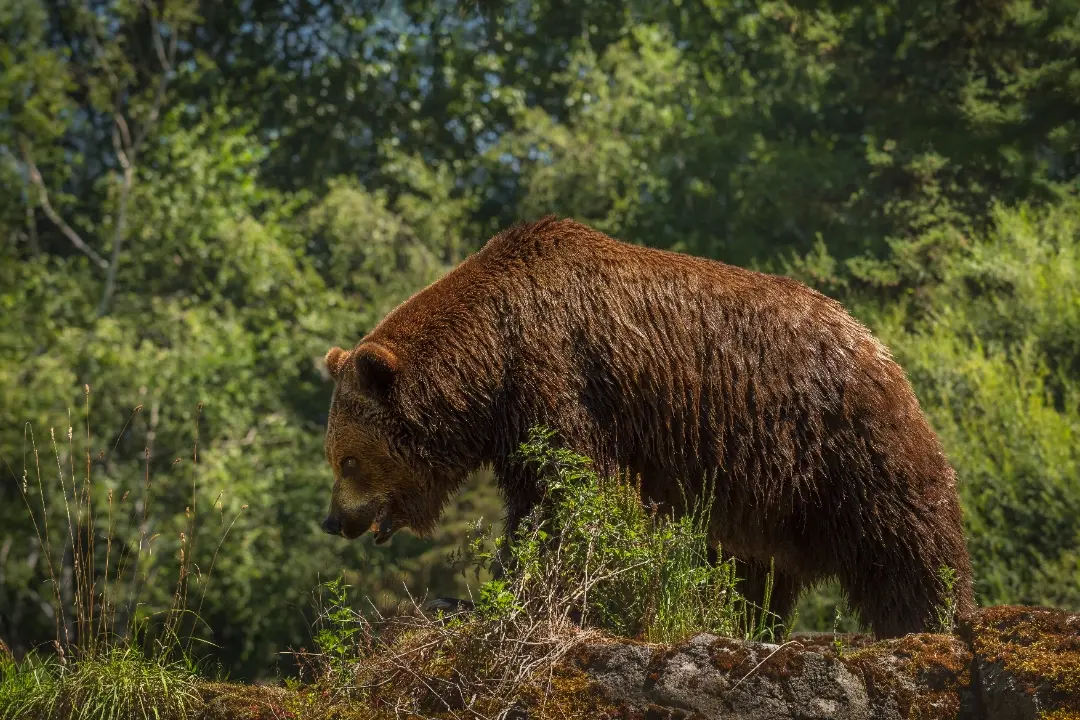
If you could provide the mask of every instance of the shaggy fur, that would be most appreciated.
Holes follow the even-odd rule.
[[[496,473],[512,529],[540,497],[535,476],[514,461],[514,452],[535,423],[555,428],[564,444],[592,458],[600,473],[630,472],[641,476],[643,497],[681,511],[679,480],[700,492],[709,477],[714,485],[711,539],[742,562],[750,599],[759,599],[770,557],[777,571],[771,608],[786,616],[802,588],[830,576],[838,577],[852,604],[880,638],[926,629],[944,595],[934,573],[945,564],[958,571],[957,602],[961,616],[973,609],[970,570],[953,472],[903,372],[880,343],[836,302],[789,278],[766,275],[700,258],[625,244],[573,221],[549,218],[503,231],[457,268],[395,309],[351,353],[334,347],[326,361],[337,381],[328,429],[326,454],[337,476],[330,514],[351,538],[382,520],[381,542],[401,526],[430,533],[446,501],[470,471],[490,462]],[[360,467],[347,478],[340,468],[348,456]]]

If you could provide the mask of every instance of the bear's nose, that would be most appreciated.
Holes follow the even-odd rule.
[[[341,526],[340,522],[336,516],[332,514],[328,514],[321,523],[322,530],[327,533],[333,535],[340,535],[341,531]]]

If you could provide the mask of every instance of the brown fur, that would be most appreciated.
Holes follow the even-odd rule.
[[[395,309],[344,360],[337,348],[326,358],[337,381],[328,429],[327,456],[338,475],[330,515],[348,517],[346,496],[355,495],[345,535],[362,533],[377,512],[388,507],[394,525],[429,533],[447,500],[471,470],[492,463],[506,504],[508,525],[514,527],[538,499],[537,480],[512,457],[535,423],[550,426],[567,446],[591,457],[601,474],[625,470],[641,476],[643,497],[680,510],[679,480],[701,489],[707,476],[715,480],[711,538],[744,563],[747,593],[759,599],[770,557],[777,570],[772,609],[786,615],[803,587],[836,575],[854,606],[880,637],[926,629],[943,594],[934,573],[944,564],[958,571],[958,608],[963,615],[974,607],[954,473],[904,374],[883,346],[836,302],[788,278],[762,274],[704,259],[625,244],[573,221],[549,218],[502,232],[457,268]],[[349,455],[359,458],[362,478],[343,478],[339,464]]]

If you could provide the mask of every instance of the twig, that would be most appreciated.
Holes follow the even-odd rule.
[[[115,282],[119,261],[119,257],[123,243],[128,201],[134,178],[134,165],[137,149],[132,146],[126,121],[118,110],[114,115],[115,125],[112,135],[115,152],[123,170],[123,180],[116,217],[115,230],[110,261],[108,267],[106,281],[101,300],[97,309],[97,314],[100,318],[107,312],[115,287]],[[122,146],[121,135],[126,139],[126,147]]]
[[[727,691],[728,694],[732,693],[739,685],[774,655],[789,645],[796,644],[801,646],[801,642],[793,640],[781,645],[756,665],[747,673],[733,686]]]
[[[107,261],[87,244],[74,229],[69,226],[51,205],[43,179],[31,155],[27,142],[24,138],[20,138],[19,145],[23,160],[27,167],[29,177],[32,183],[38,188],[39,196],[39,203],[49,219],[53,222],[77,249],[81,251],[97,265],[103,269],[108,269],[109,265]]]
[[[161,72],[147,119],[140,124],[133,137],[124,115],[118,108],[114,114],[113,143],[118,160],[123,170],[123,180],[116,217],[111,257],[107,267],[107,277],[97,312],[99,318],[107,313],[115,290],[115,281],[124,240],[128,203],[134,180],[134,170],[139,152],[148,134],[159,118],[175,59],[177,44],[177,35],[174,28],[170,34],[168,54],[162,44],[161,31],[156,8],[148,1],[146,5],[150,18],[152,39],[161,67]]]
[[[152,3],[146,2],[150,17],[153,43],[162,68],[162,72],[148,120],[143,124],[132,147],[137,151],[141,146],[150,127],[157,121],[163,101],[168,82],[169,75],[173,70],[177,45],[177,36],[175,30],[170,33],[169,49],[167,55],[161,40],[161,34],[156,9]]]
[[[96,26],[97,16],[90,6],[88,2],[83,2],[83,9],[87,16],[93,23],[89,30],[88,34],[91,45],[95,53],[99,58],[102,65],[111,82],[112,90],[115,92],[119,91],[120,82],[109,61],[107,56],[98,39]]]

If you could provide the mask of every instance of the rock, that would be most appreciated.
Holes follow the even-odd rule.
[[[919,634],[877,643],[844,655],[840,661],[860,678],[867,690],[876,717],[961,718],[977,718],[976,695],[971,687],[970,669],[973,655],[962,639],[951,635]]]
[[[983,716],[989,720],[1035,720],[1039,714],[1039,704],[1035,697],[1026,693],[1016,679],[1008,673],[1000,663],[993,663],[980,659],[976,665],[980,676],[980,698],[984,711]]]
[[[975,682],[987,720],[1034,720],[1039,717],[1057,720],[1080,720],[1080,615],[1056,609],[1029,607],[1000,606],[984,609],[960,629],[972,648],[975,659]]]
[[[773,718],[872,718],[872,707],[863,682],[835,658],[804,649],[798,641],[784,646],[740,642],[703,634],[670,649],[620,643],[591,646],[578,653],[574,661],[626,709],[642,713],[648,718],[706,718],[719,717],[750,720]]]

